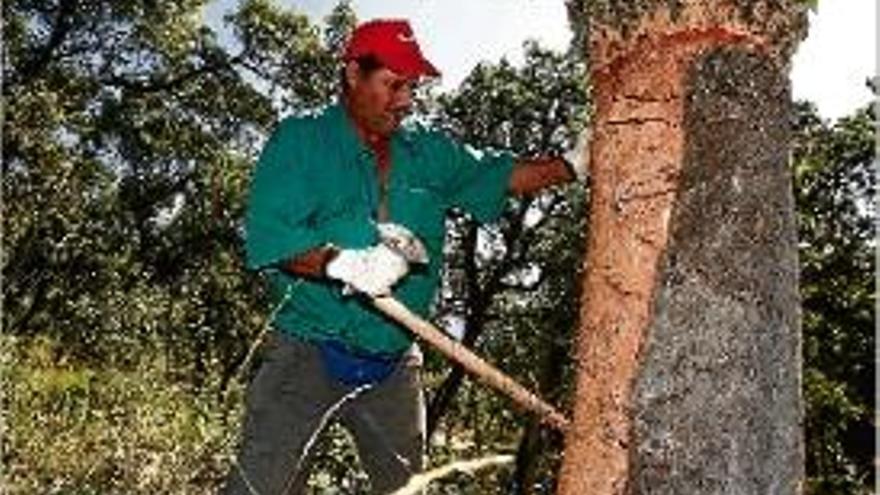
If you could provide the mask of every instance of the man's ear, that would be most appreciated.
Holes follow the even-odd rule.
[[[347,84],[349,89],[355,89],[360,78],[360,69],[359,65],[356,61],[352,60],[347,62],[345,68],[345,76]]]

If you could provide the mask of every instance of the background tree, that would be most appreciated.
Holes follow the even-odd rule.
[[[449,220],[445,289],[437,307],[438,320],[463,326],[463,342],[491,358],[542,394],[559,399],[565,396],[568,365],[569,333],[575,322],[575,306],[560,307],[559,300],[572,300],[582,243],[584,189],[575,187],[553,189],[533,198],[512,201],[502,221],[479,231],[473,221],[455,211]],[[434,123],[472,146],[508,149],[520,156],[557,154],[571,146],[586,109],[586,93],[581,90],[585,77],[581,61],[572,55],[552,52],[527,42],[523,67],[512,67],[505,59],[497,64],[478,65],[455,92],[439,97]],[[516,419],[509,414],[509,403],[480,388],[469,387],[463,392],[465,404],[452,404],[462,387],[464,376],[461,369],[455,366],[433,390],[428,412],[428,432],[435,433],[444,417],[454,410],[439,438],[455,437],[463,424],[487,432],[499,440],[484,443],[468,453],[476,455],[497,450],[497,444],[517,443],[517,469],[509,482],[516,493],[530,493],[537,486],[552,484],[553,465],[558,459],[561,441],[526,418]],[[449,366],[444,363],[434,363],[441,372]],[[521,429],[518,440],[508,434]],[[473,402],[486,404],[473,411]],[[489,487],[471,487],[476,492]]]
[[[102,360],[115,354],[103,346],[158,332],[174,342],[182,333],[205,333],[204,316],[216,301],[198,301],[202,283],[219,272],[207,267],[214,263],[236,263],[229,241],[235,211],[229,193],[239,196],[247,174],[241,155],[253,148],[253,132],[264,132],[275,118],[268,99],[253,89],[231,66],[237,60],[217,45],[213,35],[199,25],[200,2],[7,2],[3,14],[11,28],[6,41],[10,84],[4,86],[5,122],[4,195],[10,208],[4,217],[7,257],[4,261],[4,325],[13,334],[41,333],[58,336],[69,351]],[[251,294],[237,269],[228,269],[230,293]],[[209,335],[194,339],[197,346],[206,346]],[[225,216],[227,224],[213,219]]]
[[[874,315],[876,292],[874,277],[876,243],[872,218],[876,218],[876,178],[875,117],[869,109],[863,109],[830,125],[820,119],[812,105],[803,103],[798,106],[794,147],[795,196],[798,204],[799,241],[804,337],[804,391],[806,403],[806,469],[808,477],[807,492],[815,494],[848,493],[870,493],[875,482],[873,466],[876,424],[872,411],[875,397],[873,354],[875,348]]]
[[[339,7],[325,37],[307,18],[260,0],[243,2],[230,20],[238,34],[237,47],[219,46],[214,33],[200,22],[205,2],[59,1],[49,2],[4,2],[5,42],[3,191],[4,195],[3,321],[12,363],[30,363],[35,369],[12,366],[14,393],[12,448],[4,451],[13,486],[44,493],[49,479],[61,487],[160,493],[202,490],[227,467],[209,454],[227,450],[226,405],[210,402],[231,380],[269,312],[258,280],[243,269],[239,234],[245,190],[254,158],[283,105],[286,110],[310,107],[327,98],[336,77],[328,44],[345,28],[347,3]],[[82,441],[102,445],[92,462],[81,458]],[[173,464],[155,475],[143,472],[144,463]],[[45,459],[46,443],[58,458]],[[81,437],[60,434],[72,430],[71,421]],[[49,416],[30,414],[46,409]]]

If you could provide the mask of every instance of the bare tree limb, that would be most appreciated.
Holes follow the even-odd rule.
[[[494,466],[498,466],[511,463],[514,458],[510,455],[497,455],[473,460],[457,461],[448,464],[414,476],[410,480],[405,486],[390,494],[391,495],[417,495],[432,482],[443,478],[455,472],[459,472],[472,474],[479,470]]]

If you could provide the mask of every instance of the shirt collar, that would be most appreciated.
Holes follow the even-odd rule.
[[[345,153],[350,153],[353,155],[369,155],[370,151],[368,147],[362,141],[358,135],[354,125],[341,102],[336,102],[328,107],[325,113],[325,120],[327,128],[334,137],[339,149]]]
[[[365,154],[372,157],[369,147],[361,139],[358,134],[354,124],[348,114],[342,102],[338,101],[327,107],[326,114],[327,124],[338,138],[341,149],[350,150],[352,154]],[[403,125],[392,134],[390,143],[393,147],[396,143],[401,143],[409,147],[413,146],[413,136]]]

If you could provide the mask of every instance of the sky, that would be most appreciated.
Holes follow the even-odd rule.
[[[353,0],[353,5],[360,21],[380,17],[401,17],[409,19],[424,53],[443,73],[441,89],[454,89],[477,63],[507,57],[512,63],[521,63],[523,56],[522,42],[534,38],[543,46],[565,51],[570,41],[571,35],[563,0]],[[793,97],[814,102],[823,118],[832,120],[848,114],[869,102],[872,97],[864,82],[877,73],[877,0],[820,0],[818,10],[810,15],[810,29],[808,37],[799,47],[793,61],[791,74]],[[323,19],[336,4],[336,0],[274,0],[279,4],[307,14],[314,20]],[[224,12],[234,7],[236,0],[216,0],[206,8],[205,19],[208,24],[222,32],[220,20]],[[221,33],[221,40],[229,35]]]

